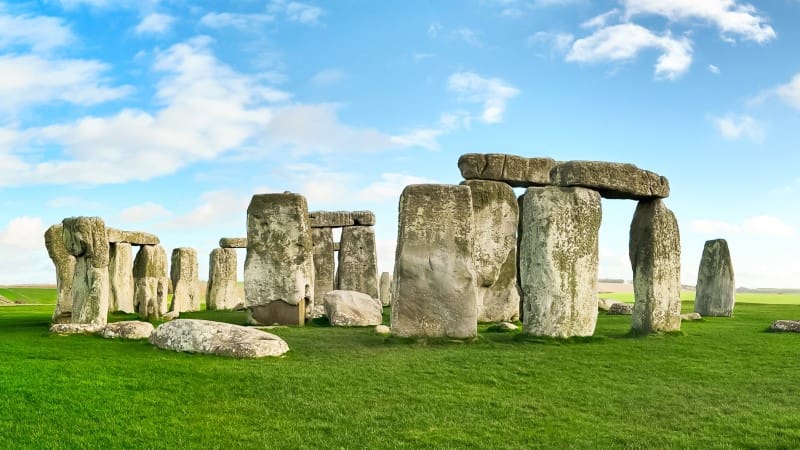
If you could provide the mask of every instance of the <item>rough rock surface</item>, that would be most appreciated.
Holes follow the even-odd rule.
[[[379,289],[380,299],[383,306],[391,306],[392,275],[389,272],[383,272],[380,277],[379,285]]]
[[[335,228],[351,226],[371,226],[375,225],[375,216],[373,212],[369,211],[314,211],[309,213],[310,226],[314,228],[320,227],[323,228]]]
[[[201,302],[199,288],[199,273],[197,255],[196,251],[192,248],[186,247],[174,248],[171,256],[170,277],[172,282],[173,292],[173,296],[172,311],[178,312],[191,311],[199,311]]]
[[[696,286],[696,293],[694,311],[704,316],[718,316],[731,317],[735,303],[735,283],[732,263],[727,241],[723,239],[706,241],[699,268]]]
[[[138,251],[134,261],[133,273],[134,277],[134,304],[141,320],[158,320],[167,312],[169,279],[167,275],[167,257],[164,248],[159,245],[144,245]]]
[[[150,322],[134,321],[123,321],[119,322],[109,323],[103,328],[101,335],[105,338],[110,339],[116,338],[129,340],[146,339],[151,335],[154,330],[154,326]]]
[[[57,295],[56,307],[51,320],[55,323],[66,323],[70,322],[72,313],[72,287],[76,264],[76,258],[71,254],[67,250],[64,243],[63,228],[63,224],[57,224],[48,228],[44,234],[45,244],[48,254],[56,269]]]
[[[475,235],[474,255],[477,278],[478,322],[495,322],[512,321],[518,319],[520,298],[517,282],[517,231],[519,224],[519,213],[516,195],[508,184],[492,181],[470,180],[463,183],[471,189]]]
[[[219,241],[219,248],[247,248],[247,237],[241,238],[221,238]]]
[[[377,325],[375,328],[375,333],[383,335],[386,335],[391,334],[391,328],[385,325]]]
[[[680,297],[680,238],[678,224],[673,213],[664,204],[662,200],[639,201],[631,224],[629,246],[629,254],[632,266],[635,302],[632,320],[632,329],[642,333],[676,331],[680,329],[681,302]]]
[[[599,194],[595,191],[583,188],[533,187],[527,189],[524,197],[523,224],[520,252],[520,269],[524,311],[523,332],[534,335],[555,337],[590,336],[594,333],[598,314],[597,291],[598,263],[598,236],[601,217],[601,202]]]
[[[633,311],[633,305],[626,303],[619,302],[611,305],[608,310],[608,315],[632,315]]]
[[[131,244],[119,242],[110,244],[109,280],[110,287],[109,298],[109,310],[114,312],[135,313],[134,302],[133,258]]]
[[[514,187],[546,186],[550,184],[550,173],[556,162],[549,158],[528,158],[519,156],[503,154],[485,154],[469,153],[461,156],[458,161],[458,166],[463,177],[467,180],[490,180],[504,182]]]
[[[551,181],[553,185],[562,186],[581,186],[599,191],[602,197],[616,199],[630,199],[639,200],[643,199],[664,198],[669,197],[669,184],[666,178],[650,171],[640,169],[632,164],[591,161],[570,161],[557,164],[551,173]]]
[[[160,242],[159,238],[154,234],[138,231],[128,231],[111,228],[107,228],[107,234],[108,242],[113,243],[127,243],[138,246],[145,245],[158,245]]]
[[[313,261],[315,273],[314,302],[314,311],[312,311],[312,317],[318,317],[324,314],[324,309],[323,298],[326,293],[335,290],[335,267],[333,237],[332,228],[312,228]]]
[[[380,325],[382,321],[382,307],[379,301],[375,298],[361,292],[340,290],[334,290],[325,294],[323,299],[325,312],[332,326],[373,326]]]
[[[161,325],[150,335],[149,342],[159,348],[177,351],[207,354],[243,358],[257,358],[269,356],[281,356],[289,350],[288,345],[280,337],[252,328],[224,323],[202,320],[178,319]]]
[[[702,319],[702,315],[698,313],[695,312],[691,313],[681,314],[681,320],[684,321],[695,321],[700,320]]]
[[[314,285],[313,248],[308,216],[306,199],[298,194],[285,193],[281,194],[261,194],[253,196],[247,210],[247,234],[248,246],[244,270],[245,286],[245,302],[251,323],[274,324],[285,320],[281,313],[281,321],[276,322],[273,316],[278,306],[265,307],[270,303],[279,301],[297,310],[296,318],[285,324],[303,324],[307,310],[310,314],[313,307]]]
[[[374,228],[370,226],[352,226],[343,228],[340,243],[340,250],[338,254],[337,283],[337,289],[361,292],[371,296],[375,299],[379,298],[377,259]]]
[[[59,324],[53,324],[50,328],[49,332],[56,334],[68,335],[69,334],[93,334],[102,330],[105,325],[97,324],[64,323]]]
[[[401,195],[399,206],[398,239],[393,282],[391,322],[392,334],[399,336],[470,338],[477,335],[477,304],[476,277],[473,259],[474,236],[471,193],[467,186],[427,184],[406,186]]]
[[[62,220],[64,244],[70,254],[76,258],[76,263],[72,286],[72,314],[70,319],[72,323],[103,325],[107,322],[109,303],[109,245],[106,235],[105,223],[98,217],[73,217]]]
[[[605,311],[609,311],[610,307],[615,304],[618,303],[623,303],[618,300],[612,299],[610,299],[598,298],[598,309],[601,310]]]
[[[237,255],[235,249],[225,248],[217,248],[210,251],[209,262],[209,271],[206,295],[206,308],[210,310],[231,310],[243,305],[243,300],[239,295],[237,291]]]
[[[800,332],[800,321],[784,320],[777,320],[771,324],[770,329],[771,331],[786,332]]]

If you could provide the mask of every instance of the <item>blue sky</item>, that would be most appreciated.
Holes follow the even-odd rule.
[[[800,0],[748,2],[736,0],[631,0],[609,1],[567,0],[353,1],[324,2],[280,0],[193,2],[174,0],[51,0],[0,2],[0,283],[51,282],[55,274],[43,246],[42,231],[68,215],[100,215],[110,227],[156,232],[167,249],[189,245],[198,249],[202,274],[207,272],[207,255],[221,236],[244,236],[247,204],[252,193],[292,191],[306,195],[311,209],[375,210],[380,270],[392,270],[398,201],[403,185],[422,182],[459,183],[458,156],[471,151],[633,163],[668,177],[673,190],[667,204],[677,214],[682,233],[682,282],[694,284],[704,240],[723,237],[729,242],[740,287],[800,287],[799,239],[800,123]],[[604,200],[600,276],[630,279],[626,237],[635,202]]]

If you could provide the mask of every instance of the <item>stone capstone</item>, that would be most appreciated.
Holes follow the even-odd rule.
[[[379,286],[379,294],[382,306],[391,306],[392,275],[389,272],[383,272],[380,277]]]
[[[331,228],[335,228],[351,226],[371,226],[375,225],[375,216],[373,212],[369,211],[314,211],[308,213],[311,227]]]
[[[120,242],[119,243],[110,243],[109,285],[110,283],[109,302],[109,311],[116,312],[135,313],[134,302],[133,258],[132,251],[132,244]]]
[[[340,250],[338,254],[337,283],[337,289],[361,292],[371,296],[375,299],[379,298],[377,259],[374,228],[370,226],[351,226],[343,228],[340,243]]]
[[[311,228],[313,251],[313,259],[315,275],[314,300],[314,310],[311,315],[313,317],[319,317],[325,314],[323,298],[326,293],[335,290],[335,268],[333,235],[332,228]]]
[[[62,220],[64,244],[69,253],[76,258],[76,263],[72,286],[72,314],[70,319],[71,323],[102,325],[106,325],[109,306],[109,244],[106,237],[106,230],[104,222],[98,217],[73,217]]]
[[[45,244],[48,254],[55,267],[56,273],[57,294],[56,307],[52,317],[53,323],[66,323],[70,322],[72,313],[72,287],[76,264],[76,258],[68,252],[64,244],[63,229],[63,224],[56,224],[48,228],[44,234]]]
[[[640,169],[632,164],[591,161],[569,161],[556,164],[551,174],[551,184],[559,186],[578,186],[598,190],[603,198],[620,199],[630,199],[639,200],[643,199],[664,198],[669,197],[669,184],[666,178],[650,171]]]
[[[784,320],[778,320],[774,322],[769,326],[770,331],[783,332],[800,332],[800,321]]]
[[[177,351],[243,358],[257,358],[282,355],[289,350],[287,343],[278,336],[252,328],[213,321],[185,319],[178,319],[158,326],[150,336],[149,342],[159,348]]]
[[[704,316],[722,317],[731,317],[735,303],[735,284],[732,263],[727,241],[723,239],[706,241],[700,264],[697,278],[694,311]]]
[[[620,303],[615,303],[610,306],[608,310],[608,315],[632,315],[633,311],[633,305],[619,302]]]
[[[243,304],[243,299],[240,298],[237,288],[237,255],[235,249],[225,248],[217,248],[210,251],[209,264],[209,271],[206,294],[206,308],[210,310],[230,310],[235,309]]]
[[[172,310],[178,313],[186,311],[200,311],[199,273],[198,263],[196,251],[192,248],[186,247],[174,248],[171,257],[170,276],[173,289],[173,295]]]
[[[107,234],[108,242],[113,243],[126,243],[137,246],[146,245],[158,245],[160,242],[159,238],[154,234],[138,231],[128,231],[111,228],[107,228]]]
[[[469,153],[461,156],[458,161],[458,166],[465,180],[488,180],[504,182],[514,187],[546,186],[550,184],[550,173],[556,162],[550,158],[532,158],[503,154],[485,154]]]
[[[354,291],[334,290],[325,294],[323,299],[325,312],[332,326],[373,326],[380,325],[382,321],[382,306],[378,300],[366,294]]]
[[[154,330],[154,326],[150,322],[134,321],[123,321],[119,322],[109,323],[103,328],[101,335],[107,339],[114,339],[116,338],[129,340],[146,339],[151,335]]]
[[[158,320],[167,312],[169,279],[167,275],[167,257],[164,248],[159,245],[143,245],[136,254],[133,270],[134,282],[134,304],[141,320]]]
[[[219,248],[247,248],[247,238],[221,238],[219,241]]]

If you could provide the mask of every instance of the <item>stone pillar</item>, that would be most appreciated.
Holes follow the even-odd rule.
[[[72,286],[72,310],[71,323],[102,325],[106,325],[109,305],[109,246],[104,222],[98,217],[72,217],[63,220],[63,238],[65,246],[69,253],[76,258],[76,263]]]
[[[470,180],[462,183],[470,188],[471,192],[475,225],[475,244],[474,255],[477,278],[478,322],[499,322],[516,320],[519,316],[520,297],[517,284],[517,229],[519,225],[519,215],[516,195],[508,184],[494,181]]]
[[[314,306],[313,317],[325,315],[324,303],[323,298],[326,293],[335,290],[334,278],[335,274],[333,232],[332,228],[327,227],[311,229],[312,236],[314,271],[315,269]]]
[[[524,332],[532,335],[556,337],[590,336],[594,333],[597,317],[598,236],[601,219],[601,200],[598,192],[586,188],[533,187],[527,189],[524,198],[523,219],[520,254],[520,270],[524,309]]]
[[[179,313],[186,311],[200,311],[199,279],[198,272],[199,272],[196,251],[192,248],[182,247],[173,249],[171,257],[170,276],[173,288],[173,296],[172,311]]]
[[[135,312],[134,303],[133,258],[131,244],[119,242],[110,244],[110,253],[109,276],[110,281],[109,310],[113,312],[118,312],[131,313]]]
[[[391,323],[392,334],[399,336],[469,338],[477,335],[477,308],[476,279],[473,258],[474,237],[471,193],[467,186],[427,184],[406,186],[401,196],[399,206],[398,240],[393,280]]]
[[[167,275],[167,257],[164,248],[160,245],[143,245],[136,254],[133,270],[134,282],[134,302],[139,317],[143,320],[158,320],[167,312],[169,279]]]
[[[216,248],[211,251],[209,259],[209,272],[206,295],[206,308],[209,310],[230,310],[242,306],[242,299],[238,297],[237,286],[237,256],[236,251],[232,248]]]
[[[708,240],[705,244],[699,268],[696,287],[696,295],[694,307],[694,311],[704,316],[718,316],[731,317],[735,303],[735,284],[733,268],[727,241],[723,239]]]
[[[639,201],[633,218],[630,231],[629,254],[633,271],[635,301],[632,318],[632,327],[636,332],[643,333],[676,331],[680,329],[681,320],[680,279],[680,238],[678,225],[673,212],[668,209],[660,199]]]
[[[275,324],[303,324],[307,313],[311,314],[314,298],[314,274],[312,241],[306,199],[298,194],[284,193],[280,194],[261,194],[253,196],[247,210],[247,252],[244,271],[245,285],[245,304],[250,322],[270,325]]]
[[[63,228],[63,224],[57,224],[48,228],[44,234],[45,244],[48,254],[54,265],[56,270],[57,292],[57,298],[56,307],[52,319],[53,323],[70,323],[72,312],[72,287],[76,264],[76,259],[73,255],[69,253],[64,243]]]
[[[389,272],[383,272],[380,277],[380,299],[383,307],[392,305],[391,304],[392,276]]]
[[[349,226],[343,228],[338,256],[337,281],[338,279],[337,289],[361,292],[371,296],[375,299],[379,299],[377,263],[374,228],[370,226]]]

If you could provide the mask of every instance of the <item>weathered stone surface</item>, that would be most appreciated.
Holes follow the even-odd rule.
[[[534,187],[527,189],[524,199],[523,218],[523,229],[520,251],[520,269],[524,311],[523,332],[534,335],[555,337],[590,336],[594,333],[598,312],[597,296],[598,258],[598,235],[602,212],[599,193],[583,188]]]
[[[109,305],[109,244],[106,237],[105,223],[98,217],[73,217],[62,220],[64,244],[70,254],[76,258],[76,263],[72,286],[72,314],[70,319],[72,323],[85,324],[106,325]]]
[[[632,320],[632,329],[642,333],[676,331],[680,329],[680,312],[681,308],[680,293],[680,238],[678,224],[673,213],[664,204],[662,200],[639,201],[631,225],[629,247],[629,254],[632,266],[635,301]]]
[[[206,308],[210,310],[231,310],[243,305],[243,300],[238,293],[237,288],[237,255],[235,250],[228,248],[217,248],[210,251],[209,264],[209,271],[206,294]]]
[[[489,327],[487,330],[497,332],[511,332],[516,331],[520,328],[518,326],[512,323],[508,322],[500,322]]]
[[[467,180],[490,180],[504,182],[512,186],[517,187],[546,186],[550,184],[550,172],[556,163],[552,158],[532,158],[503,154],[485,154],[469,153],[461,156],[458,161],[458,166],[463,177]]]
[[[110,243],[109,285],[110,283],[109,302],[109,310],[113,312],[117,312],[131,313],[135,312],[134,303],[133,258],[131,243]]]
[[[731,317],[735,303],[735,284],[733,268],[727,241],[723,239],[708,240],[705,244],[699,268],[696,287],[696,293],[694,311],[704,316],[716,317],[720,316]]]
[[[669,184],[666,178],[655,173],[641,169],[632,164],[592,161],[570,161],[558,163],[551,172],[551,181],[553,185],[562,186],[579,186],[597,190],[604,198],[639,200],[643,199],[664,198],[669,197]]]
[[[67,251],[64,242],[62,224],[57,224],[48,228],[44,234],[45,244],[48,254],[54,265],[56,272],[57,296],[56,307],[52,317],[53,323],[68,323],[71,321],[72,309],[72,287],[76,264],[76,258]]]
[[[517,231],[519,224],[519,215],[516,195],[508,184],[492,181],[470,180],[463,183],[470,188],[472,197],[475,237],[474,255],[477,278],[478,308],[478,322],[493,322],[512,321],[518,319],[520,297],[517,284]]]
[[[335,228],[353,226],[371,226],[375,225],[375,216],[373,212],[364,210],[366,211],[317,211],[309,212],[310,226],[314,228]]]
[[[273,308],[258,308],[270,303],[279,301],[292,306],[302,305],[299,309],[310,313],[313,307],[314,295],[314,281],[313,248],[308,216],[306,199],[301,195],[289,193],[281,194],[261,194],[253,196],[247,211],[247,237],[248,245],[244,271],[245,285],[245,306],[249,309],[250,319],[269,325],[277,323],[265,314]],[[261,309],[260,313],[256,313],[256,308]]]
[[[154,326],[150,322],[134,321],[122,321],[107,324],[103,329],[101,335],[107,339],[114,339],[116,338],[129,340],[146,339],[151,335],[154,330]]]
[[[101,331],[104,327],[104,325],[98,324],[67,323],[61,323],[59,324],[53,324],[50,328],[49,332],[56,334],[68,335],[71,334],[93,334]]]
[[[391,306],[392,275],[389,272],[383,272],[380,277],[379,286],[379,293],[382,306]]]
[[[169,279],[167,275],[167,257],[164,248],[159,245],[145,245],[140,248],[135,257],[133,270],[134,280],[134,305],[140,318],[144,320],[158,320],[167,312]]]
[[[360,292],[341,290],[335,290],[325,294],[323,299],[325,312],[332,326],[373,326],[380,325],[382,321],[382,308],[380,301],[369,295]]]
[[[289,350],[288,345],[278,336],[255,329],[231,324],[202,320],[178,319],[159,326],[150,336],[149,342],[159,348],[183,352],[189,352],[243,358],[259,358],[269,356],[281,356]]]
[[[312,228],[313,261],[315,273],[314,302],[314,311],[312,311],[312,317],[319,317],[324,314],[324,309],[323,298],[326,293],[335,290],[335,267],[333,237],[332,228]]]
[[[771,324],[770,329],[771,331],[784,332],[800,332],[800,321],[784,320],[777,320]]]
[[[376,222],[375,214],[371,211],[365,210],[359,210],[357,211],[352,211],[351,214],[353,221],[353,226],[374,226]]]
[[[681,314],[681,320],[684,321],[694,321],[701,320],[702,318],[701,314],[695,312],[691,313]]]
[[[173,298],[171,310],[178,313],[188,311],[200,311],[199,272],[197,256],[195,249],[187,247],[174,248],[171,256],[170,275],[173,292]]]
[[[338,254],[337,283],[337,289],[361,292],[371,296],[375,299],[379,298],[377,259],[374,228],[370,226],[352,226],[343,228],[340,243],[340,250]]]
[[[333,248],[335,252],[339,251],[340,249],[340,242],[334,242],[333,244]]]
[[[385,325],[377,325],[375,328],[375,333],[383,335],[386,335],[391,334],[391,328]]]
[[[107,234],[108,242],[113,243],[128,243],[136,246],[147,245],[158,245],[160,242],[159,238],[155,235],[150,233],[139,231],[128,231],[111,228],[107,228]]]
[[[476,277],[473,258],[474,236],[471,193],[468,187],[462,186],[429,184],[407,186],[402,193],[399,204],[398,240],[393,282],[391,322],[392,334],[399,336],[469,338],[477,335],[477,306]]]
[[[247,248],[247,237],[243,238],[221,238],[219,241],[219,247],[224,248]]]
[[[619,302],[611,305],[608,310],[608,315],[632,315],[633,311],[633,305],[625,303]]]
[[[619,301],[614,299],[610,299],[598,298],[598,308],[599,310],[608,311],[612,305],[619,303],[623,303]]]

